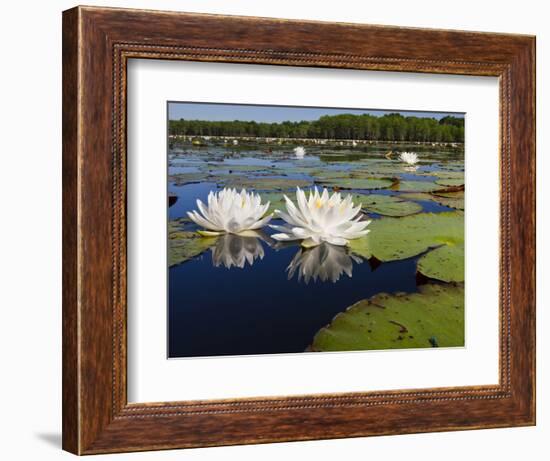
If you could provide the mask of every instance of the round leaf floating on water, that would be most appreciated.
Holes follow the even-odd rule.
[[[169,175],[168,179],[170,183],[172,183],[177,186],[182,186],[188,184],[198,183],[203,181],[207,179],[207,174],[203,172],[189,172],[187,173],[180,173],[172,175]]]
[[[456,251],[450,251],[444,256],[450,260],[435,271],[430,271],[430,277],[446,281],[460,282],[464,280],[463,271],[455,271],[456,267],[464,266],[464,213],[458,212],[425,213],[397,218],[383,218],[373,221],[370,226],[371,231],[367,237],[370,251],[377,259],[383,262],[406,259],[443,246],[456,247]]]
[[[448,179],[437,179],[436,184],[446,187],[459,187],[464,185],[464,178],[461,179],[457,178],[455,179],[452,178]]]
[[[235,188],[239,189],[243,188],[257,190],[285,190],[296,189],[296,187],[305,188],[312,185],[312,181],[305,179],[275,178],[257,177],[259,178],[238,178],[235,180],[230,180],[226,183],[226,187]]]
[[[284,194],[281,192],[261,192],[260,195],[262,199],[262,203],[270,202],[270,205],[266,214],[272,214],[276,209],[284,211],[286,208],[286,203],[284,199]]]
[[[464,288],[460,285],[443,285],[429,284],[421,287],[418,293],[392,295],[384,293],[378,294],[371,298],[360,301],[334,317],[331,323],[319,331],[314,338],[309,350],[316,351],[343,351],[418,348],[443,347],[464,347]]]
[[[415,181],[407,180],[405,181],[399,181],[392,189],[399,191],[410,192],[431,192],[436,190],[441,189],[441,185],[436,184],[435,182],[425,181]]]
[[[456,192],[437,192],[432,195],[432,199],[441,205],[460,210],[464,210],[464,191],[458,191]]]
[[[195,232],[185,231],[180,230],[178,223],[170,222],[168,227],[169,237],[169,266],[171,267],[180,264],[201,254],[213,246],[216,243],[217,237],[204,237]]]
[[[414,202],[404,200],[398,196],[393,196],[376,194],[362,195],[358,194],[353,196],[354,203],[360,203],[365,211],[387,216],[400,217],[418,213],[422,210],[422,206]]]
[[[390,188],[393,184],[393,180],[386,178],[352,178],[348,177],[323,180],[318,181],[322,186],[343,189],[372,190]]]
[[[370,259],[372,257],[372,253],[370,249],[369,238],[368,234],[363,237],[358,239],[354,239],[349,241],[348,246],[351,252],[366,259]]]
[[[464,244],[448,245],[440,247],[428,252],[420,258],[417,264],[417,270],[425,276],[434,279],[440,280],[445,282],[464,281]]]

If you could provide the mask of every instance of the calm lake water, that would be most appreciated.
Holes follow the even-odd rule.
[[[382,292],[418,292],[416,262],[420,255],[406,260],[384,263],[352,257],[343,248],[324,250],[305,254],[298,245],[286,246],[276,245],[268,236],[276,232],[266,227],[264,239],[230,237],[198,256],[169,268],[169,358],[181,357],[289,353],[305,352],[318,330],[329,323],[335,315],[358,301]],[[208,150],[188,147],[169,153],[169,194],[177,198],[168,211],[170,220],[185,217],[187,212],[196,209],[196,199],[206,201],[207,193],[223,188],[209,178],[178,186],[172,181],[175,174],[204,172],[205,163],[216,162],[207,166],[217,174],[244,174],[230,170],[241,165],[266,167],[277,166],[277,172],[304,166],[312,166],[340,170],[355,167],[352,162],[335,163],[321,160],[319,155],[311,154],[304,160],[292,159],[291,155],[274,158],[258,150],[242,148],[237,152],[221,147]],[[443,212],[451,209],[432,201],[418,200],[425,212]],[[434,179],[412,173],[400,173],[403,181],[429,181]],[[419,172],[438,169],[438,158],[419,167]],[[444,154],[443,161],[461,161],[462,154]],[[285,178],[307,178],[307,173],[290,171]],[[242,268],[237,266],[244,255],[248,255],[253,264],[246,262]],[[377,190],[370,193],[397,195],[393,190]],[[359,158],[380,158],[380,154],[369,154]],[[198,229],[193,223],[187,223],[186,230]],[[379,219],[377,214],[368,214],[373,219]],[[294,192],[285,192],[294,199]],[[294,274],[288,267],[295,266]]]

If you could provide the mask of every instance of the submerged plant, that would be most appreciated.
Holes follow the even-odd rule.
[[[348,253],[344,247],[324,243],[311,249],[307,249],[299,250],[287,268],[289,281],[296,274],[299,281],[303,280],[307,285],[312,279],[315,283],[318,280],[324,282],[329,280],[334,283],[338,281],[344,272],[348,277],[352,277],[353,262],[359,264],[364,261],[359,257]]]
[[[349,240],[357,239],[364,236],[369,232],[366,228],[371,221],[363,221],[360,213],[361,205],[355,207],[350,193],[343,199],[340,193],[336,192],[330,196],[326,187],[321,194],[315,186],[307,198],[305,192],[298,187],[296,194],[297,206],[285,194],[287,213],[275,209],[276,215],[285,221],[287,225],[271,225],[272,228],[280,232],[271,236],[276,240],[283,241],[302,240],[301,244],[305,247],[313,247],[325,242],[340,246],[347,245]]]
[[[297,146],[299,147],[294,148],[293,152],[294,151],[296,158],[301,159],[303,159],[306,153],[305,148],[301,146]]]
[[[409,165],[414,165],[419,162],[418,161],[418,156],[416,153],[412,152],[402,152],[399,157],[400,160],[405,163]]]
[[[216,193],[211,191],[208,196],[207,206],[200,200],[196,202],[200,213],[195,210],[187,213],[190,219],[197,224],[207,230],[198,232],[202,235],[209,236],[224,234],[224,233],[246,235],[247,232],[259,229],[268,224],[271,219],[272,215],[266,215],[270,202],[262,204],[260,195],[248,192],[243,188],[240,193],[235,189],[226,188]]]

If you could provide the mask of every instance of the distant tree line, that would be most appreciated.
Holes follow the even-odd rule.
[[[199,136],[237,136],[288,138],[312,138],[402,141],[441,142],[464,142],[464,119],[447,115],[439,120],[434,118],[406,116],[397,113],[392,113],[381,116],[376,116],[367,114],[357,115],[347,114],[322,116],[318,120],[294,122],[288,121],[272,123],[249,121],[213,121],[180,119],[169,121],[169,134],[174,135]]]

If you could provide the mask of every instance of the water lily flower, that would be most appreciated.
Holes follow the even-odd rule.
[[[305,148],[301,146],[297,146],[299,147],[294,148],[293,152],[294,151],[296,158],[301,159],[303,159],[306,153]]]
[[[360,257],[348,253],[345,247],[332,245],[327,243],[324,243],[311,249],[305,249],[299,250],[287,268],[289,281],[297,273],[298,282],[303,279],[307,285],[312,279],[315,283],[318,279],[322,282],[329,280],[334,283],[338,281],[344,272],[348,277],[352,277],[353,263],[361,264],[363,261]]]
[[[327,188],[320,194],[316,186],[307,198],[304,191],[298,188],[296,194],[297,206],[285,194],[287,213],[275,209],[276,215],[286,221],[286,226],[270,225],[270,227],[280,232],[271,236],[277,241],[286,241],[300,240],[303,247],[313,247],[325,242],[340,246],[347,245],[348,241],[362,237],[370,231],[365,228],[372,222],[362,220],[361,212],[361,205],[354,206],[350,193],[343,199],[340,193],[336,192],[329,196]]]
[[[270,202],[262,204],[260,195],[247,192],[245,188],[239,193],[236,189],[226,188],[215,193],[211,191],[208,196],[207,206],[200,200],[196,201],[199,212],[194,211],[186,213],[191,220],[207,231],[199,231],[200,235],[208,236],[219,235],[225,233],[244,235],[249,231],[259,229],[268,224],[271,219],[272,215],[266,215]]]
[[[211,248],[213,266],[218,267],[223,266],[228,269],[234,266],[240,268],[244,268],[247,261],[250,266],[258,259],[263,260],[265,253],[260,240],[261,236],[258,233],[258,237],[254,236],[244,237],[240,235],[226,234],[217,239],[215,247]]]
[[[233,145],[238,145],[238,140],[236,139],[233,140]]]
[[[418,156],[416,153],[412,152],[402,152],[399,157],[399,159],[403,162],[408,164],[409,165],[415,165],[418,161]]]

